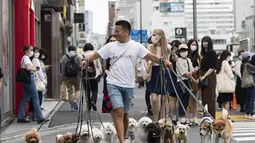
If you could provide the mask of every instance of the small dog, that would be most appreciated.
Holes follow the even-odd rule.
[[[201,143],[211,143],[212,141],[212,131],[213,125],[212,127],[213,121],[210,117],[205,117],[201,120],[200,125],[200,131],[199,131],[201,138]]]
[[[66,135],[58,134],[56,137],[56,143],[77,143],[77,142],[79,139],[79,135],[78,134],[74,134],[67,132],[69,133],[64,134]]]
[[[174,126],[171,119],[169,118],[164,118],[162,119],[161,119],[158,121],[161,126],[163,132],[163,136],[162,134],[161,139],[162,143],[174,143]]]
[[[130,143],[134,143],[135,139],[135,135],[134,134],[137,122],[134,118],[129,118],[129,123],[127,131],[127,135],[126,140],[128,138],[130,142]]]
[[[230,122],[227,118],[228,116],[228,112],[227,110],[223,108],[222,111],[222,118],[215,120],[213,124],[213,131],[215,134],[215,143],[219,143],[219,139],[222,138],[224,139],[225,143],[231,143],[232,133],[232,125],[231,120]]]
[[[92,130],[93,143],[102,143],[103,139],[104,141],[103,135],[99,129],[94,127]]]
[[[83,125],[81,131],[81,135],[80,133],[79,139],[77,143],[92,143],[93,141],[92,135],[90,127],[90,125]]]
[[[41,143],[41,138],[39,132],[36,131],[38,130],[34,128],[32,129],[25,134],[25,141],[28,143]]]
[[[149,123],[147,126],[148,136],[148,143],[160,143],[160,139],[162,132],[162,128],[161,128],[159,123],[158,122],[154,123],[156,122],[151,122],[153,123]]]
[[[187,143],[188,137],[187,132],[187,128],[191,128],[189,126],[181,124],[179,124],[176,126],[175,133],[176,141],[177,143],[181,143],[182,140],[184,140],[184,143]]]
[[[147,128],[148,124],[153,122],[150,118],[146,117],[142,117],[137,123],[136,126],[138,129],[138,135],[141,141],[142,142],[147,143],[148,141],[148,135]]]
[[[100,130],[103,135],[104,139],[104,142],[106,143],[110,143],[114,142],[114,137],[115,139],[117,132],[116,134],[116,130],[114,126],[112,125],[114,124],[108,123],[103,123],[103,127],[102,124]]]

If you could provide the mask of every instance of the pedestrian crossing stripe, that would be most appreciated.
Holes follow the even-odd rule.
[[[255,139],[255,122],[235,122],[237,123],[233,123],[233,133],[232,131],[233,140],[237,141],[238,142],[253,141],[254,143]]]

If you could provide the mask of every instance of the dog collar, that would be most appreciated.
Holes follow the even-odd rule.
[[[128,131],[127,134],[131,139],[132,140],[136,139],[135,138],[134,132]]]

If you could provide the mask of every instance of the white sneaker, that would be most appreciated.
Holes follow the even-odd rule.
[[[244,118],[249,119],[250,119],[251,116],[246,114],[245,114]]]
[[[255,120],[255,115],[251,116],[250,117],[251,120]]]
[[[186,118],[184,117],[180,117],[180,122],[181,124],[185,124],[186,120]]]

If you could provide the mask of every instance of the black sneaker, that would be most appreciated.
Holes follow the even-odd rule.
[[[37,124],[40,124],[45,122],[45,123],[49,121],[49,119],[44,119],[37,121]]]
[[[95,103],[93,102],[91,102],[92,109],[95,111],[97,111],[97,108]]]
[[[24,119],[19,119],[18,118],[17,123],[29,123],[31,121]]]
[[[148,110],[147,113],[147,115],[152,116],[153,114],[154,113],[150,110]]]

